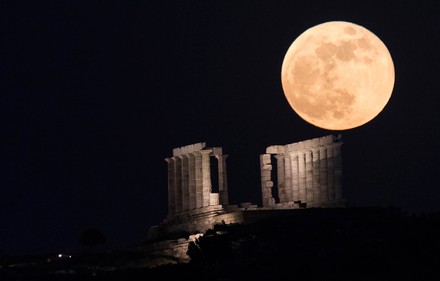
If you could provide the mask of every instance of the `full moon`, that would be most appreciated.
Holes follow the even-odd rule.
[[[284,58],[282,66],[281,76],[283,91],[288,102],[293,109],[302,119],[315,126],[329,130],[346,130],[361,126],[374,118],[381,112],[388,102],[391,96],[395,81],[394,65],[390,54],[386,46],[377,36],[367,29],[359,25],[343,21],[332,21],[313,26],[305,31],[293,41]]]

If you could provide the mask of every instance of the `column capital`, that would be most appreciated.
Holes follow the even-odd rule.
[[[216,154],[214,155],[216,159],[220,160],[221,159],[226,160],[226,159],[228,156],[228,154]]]
[[[213,150],[207,149],[205,150],[198,150],[200,151],[197,151],[203,155],[210,155],[212,151]]]
[[[171,163],[171,161],[174,161],[173,157],[166,157],[168,158],[164,158],[164,161],[168,162],[166,163]]]
[[[342,146],[343,143],[341,142],[332,142],[334,143],[330,143],[323,145],[323,146],[327,148],[336,148]]]
[[[319,152],[322,148],[318,146],[316,147],[312,147],[311,146],[310,151],[312,151],[312,153],[314,153]]]
[[[291,158],[293,156],[294,157],[299,155],[300,153],[300,151],[289,151],[288,154]]]
[[[284,158],[284,154],[273,154],[273,155],[276,159],[283,158]]]

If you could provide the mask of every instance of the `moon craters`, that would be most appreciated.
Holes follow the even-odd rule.
[[[293,42],[285,56],[282,68],[282,82],[285,95],[292,108],[306,121],[318,127],[333,130],[342,130],[354,128],[364,124],[372,119],[383,109],[391,95],[394,82],[394,66],[390,55],[384,44],[372,33],[363,27],[347,22],[328,22],[308,29]]]

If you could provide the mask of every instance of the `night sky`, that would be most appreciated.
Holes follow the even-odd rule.
[[[440,212],[440,3],[436,1],[292,1],[1,1],[0,6],[0,80],[0,191],[0,252],[12,254],[33,254],[77,251],[80,232],[92,226],[105,233],[108,249],[117,249],[134,245],[145,239],[149,227],[160,223],[167,216],[167,165],[163,158],[172,156],[172,148],[205,141],[208,146],[221,146],[229,156],[227,161],[230,203],[250,202],[261,204],[259,157],[268,145],[281,145],[341,132],[345,197],[354,206],[397,206],[409,212]],[[294,39],[309,27],[331,20],[349,21],[363,26],[377,35],[388,47],[395,64],[396,80],[392,96],[386,107],[375,119],[360,127],[340,132],[327,131],[306,123],[288,105],[281,87],[281,65],[285,53]]]

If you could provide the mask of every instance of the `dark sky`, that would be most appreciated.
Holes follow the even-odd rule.
[[[161,222],[167,214],[167,167],[164,158],[171,156],[173,148],[197,142],[206,142],[208,146],[221,146],[228,157],[228,180],[231,204],[248,201],[259,204],[260,196],[259,156],[269,144],[285,144],[335,133],[312,126],[301,119],[289,106],[282,91],[280,74],[283,57],[293,40],[309,27],[331,20],[351,21],[372,31],[386,44],[394,60],[396,79],[392,97],[383,111],[372,121],[360,127],[342,132],[343,173],[346,198],[355,206],[396,206],[412,212],[440,212],[440,55],[440,4],[436,1],[292,1],[0,1],[0,66],[1,72],[0,95],[0,189],[0,251],[13,254],[30,254],[77,250],[79,234],[88,227],[96,227],[106,235],[108,248],[127,247],[145,239],[148,228]]]

